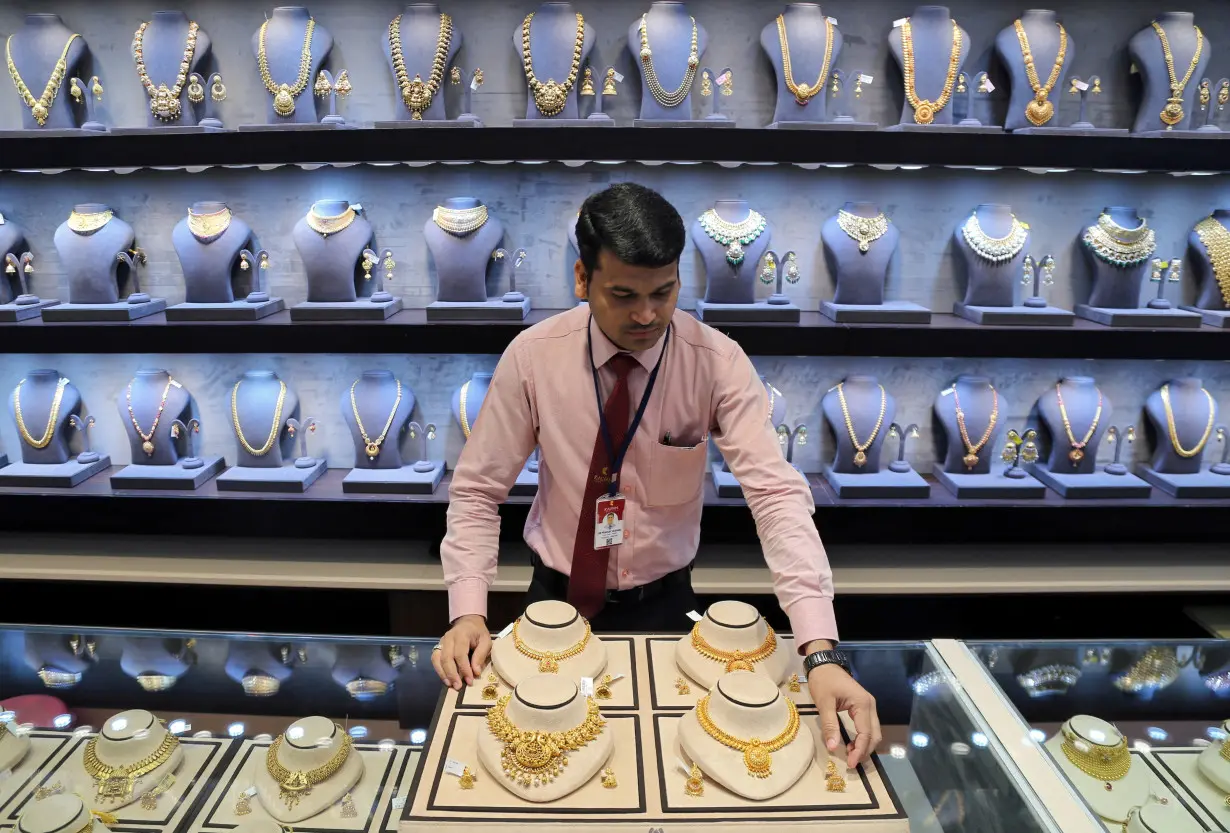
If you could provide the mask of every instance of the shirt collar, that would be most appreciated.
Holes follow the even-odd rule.
[[[645,370],[651,372],[658,361],[664,347],[665,336],[661,337],[654,346],[642,351],[623,351],[618,347],[602,332],[595,320],[591,315],[589,325],[593,348],[593,359],[595,366],[602,368],[616,353],[625,352],[638,362]]]

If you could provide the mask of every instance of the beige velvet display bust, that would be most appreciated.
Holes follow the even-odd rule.
[[[1230,795],[1230,763],[1221,754],[1222,743],[1212,743],[1199,755],[1197,763],[1200,773],[1206,778],[1225,795]],[[1224,732],[1230,732],[1230,720],[1223,722],[1221,727]]]
[[[31,745],[28,733],[29,725],[18,724],[14,722],[3,724],[0,730],[0,773],[4,773],[9,771],[20,763],[29,752]]]
[[[721,651],[754,651],[764,645],[769,629],[768,624],[754,607],[743,602],[724,600],[710,605],[697,627],[701,636],[707,644]],[[682,673],[709,689],[727,672],[726,663],[704,657],[693,646],[690,632],[680,639],[676,647],[676,662]],[[754,672],[768,677],[776,686],[784,682],[792,666],[791,657],[778,640],[777,649],[765,659],[751,664]]]
[[[311,787],[309,792],[300,793],[298,801],[292,809],[284,799],[279,785],[268,772],[265,757],[261,756],[254,768],[254,781],[260,803],[273,818],[285,824],[293,824],[320,814],[342,799],[363,777],[365,766],[360,754],[352,748],[339,770],[326,780]],[[344,731],[327,717],[313,716],[296,721],[286,729],[278,753],[278,762],[292,773],[309,772],[325,765],[332,759],[346,739]]]
[[[595,738],[578,750],[564,752],[568,763],[554,780],[537,786],[521,785],[505,775],[501,759],[504,743],[483,726],[478,735],[478,759],[491,778],[519,797],[532,802],[550,802],[571,794],[596,776],[606,764],[614,749],[613,735],[608,726]],[[560,732],[580,726],[586,719],[588,711],[588,698],[581,696],[575,682],[560,675],[535,675],[522,680],[511,694],[506,711],[509,720],[520,730],[542,732]]]
[[[122,767],[138,762],[154,753],[168,736],[167,730],[153,714],[145,710],[138,709],[121,712],[109,718],[104,722],[98,735],[95,750],[99,761],[108,767]],[[183,748],[177,744],[165,763],[134,781],[131,793],[119,800],[97,797],[95,780],[85,772],[83,761],[87,744],[82,744],[66,767],[68,776],[82,797],[91,802],[95,809],[112,812],[136,802],[165,776],[177,771],[183,759]]]
[[[587,623],[574,607],[564,602],[554,601],[541,601],[529,605],[516,626],[516,634],[529,650],[536,653],[560,654],[575,646],[585,638]],[[506,636],[493,642],[492,661],[498,675],[513,687],[533,675],[547,672],[543,662],[518,651],[513,634],[512,630]],[[584,649],[574,656],[557,660],[557,675],[575,682],[584,677],[597,678],[607,665],[606,646],[592,633]]]
[[[1115,726],[1098,718],[1086,715],[1076,715],[1065,723],[1060,732],[1047,740],[1045,746],[1060,768],[1099,816],[1120,823],[1126,820],[1131,809],[1145,804],[1150,800],[1151,788],[1146,765],[1135,762],[1122,779],[1112,782],[1097,779],[1083,771],[1071,762],[1063,750],[1063,728],[1070,730],[1082,742],[1095,749],[1100,746],[1116,746],[1124,737]]]
[[[728,747],[705,732],[694,709],[681,719],[679,727],[680,744],[690,760],[698,765],[705,775],[735,794],[754,800],[769,799],[787,790],[807,771],[815,755],[814,739],[810,731],[801,725],[794,740],[781,749],[771,753],[771,774],[765,778],[756,777],[749,773],[741,751]],[[776,737],[787,727],[790,715],[788,702],[773,680],[766,675],[736,670],[721,677],[710,691],[708,713],[714,724],[725,733],[744,741],[757,738],[763,741]]]
[[[89,809],[77,795],[67,794],[57,794],[40,801],[32,801],[27,803],[17,823],[17,833],[88,833],[92,830],[96,833],[101,833],[110,829],[93,817]]]

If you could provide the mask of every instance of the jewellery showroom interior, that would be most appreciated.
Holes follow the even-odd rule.
[[[9,86],[0,95],[0,383],[9,404],[0,431],[0,667],[0,828],[30,833],[260,833],[526,829],[559,822],[597,831],[733,830],[737,825],[870,832],[1230,831],[1230,653],[1225,518],[1230,502],[1230,243],[1229,19],[1220,0],[1191,0],[1175,12],[1153,0],[1069,0],[1053,11],[960,0],[945,8],[885,0],[823,4],[745,0],[401,3],[358,0],[272,8],[225,0],[161,10],[136,1],[20,0],[0,4]],[[498,356],[524,328],[574,306],[575,218],[585,196],[624,180],[658,189],[686,219],[679,308],[735,338],[761,373],[781,451],[811,484],[852,673],[876,699],[884,741],[855,767],[820,739],[820,719],[738,482],[717,452],[693,462],[706,502],[692,582],[700,600],[691,633],[598,633],[566,602],[522,603],[532,567],[520,533],[538,483],[533,455],[503,508],[501,566],[491,594],[492,665],[459,692],[440,686],[430,656],[448,620],[439,555],[451,471],[480,411]]]

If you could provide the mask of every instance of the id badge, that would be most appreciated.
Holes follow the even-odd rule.
[[[613,496],[606,495],[596,501],[594,549],[603,549],[622,544],[624,536],[624,516],[626,505],[626,498],[621,493]]]

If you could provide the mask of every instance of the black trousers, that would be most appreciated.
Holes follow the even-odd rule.
[[[692,622],[685,614],[697,608],[697,601],[691,585],[689,567],[670,574],[644,588],[608,593],[608,601],[602,610],[590,620],[592,630],[609,633],[618,632],[676,633],[690,630]],[[534,574],[526,596],[526,606],[534,602],[548,600],[567,601],[568,577],[541,564],[537,558],[533,558]]]

